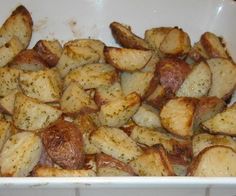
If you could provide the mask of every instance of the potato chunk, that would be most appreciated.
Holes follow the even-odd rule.
[[[9,137],[10,137],[12,128],[11,127],[11,123],[8,122],[4,120],[0,120],[0,153],[1,151],[3,146]]]
[[[11,90],[13,91],[6,96],[0,99],[0,106],[4,111],[5,112],[11,115],[13,115],[14,110],[15,96],[17,92],[18,94],[19,90],[17,89],[13,90]]]
[[[38,136],[33,133],[27,132],[20,132],[10,137],[5,144],[0,155],[0,159],[1,173],[4,176],[9,176],[24,177],[28,175],[33,169],[36,165],[40,158],[40,156],[42,149],[42,145],[41,140]]]

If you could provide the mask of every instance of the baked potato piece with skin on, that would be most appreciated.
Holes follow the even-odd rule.
[[[20,70],[10,68],[6,67],[2,67],[4,68],[0,68],[0,96],[4,97],[5,96],[6,96],[13,91],[11,90],[19,89],[19,76],[21,72]]]
[[[200,40],[201,44],[207,53],[209,57],[213,58],[216,57],[229,58],[229,57],[225,48],[223,44],[222,43],[221,39],[218,37],[213,33],[209,32],[205,32],[201,37]]]
[[[65,46],[68,45],[79,47],[88,47],[94,50],[99,56],[99,61],[97,62],[101,63],[105,63],[105,59],[103,51],[105,46],[105,45],[102,41],[94,39],[76,39],[71,41],[70,41],[65,44]]]
[[[142,69],[148,62],[151,58],[153,54],[154,53],[150,50],[142,50],[123,48],[109,47],[105,47],[104,49],[104,53],[107,64],[108,63],[112,65],[116,68],[123,71],[134,71]]]
[[[236,161],[236,153],[232,148],[224,146],[213,146],[206,148],[199,153],[197,157],[194,158],[189,168],[188,169],[188,176],[192,176],[211,177],[225,177],[236,176],[236,169],[235,165]]]
[[[209,58],[209,56],[206,51],[202,45],[200,41],[198,42],[196,42],[190,50],[188,56],[189,57],[195,61],[195,62],[199,62]]]
[[[166,152],[164,148],[160,145],[154,148],[151,148],[147,150],[141,155],[129,163],[129,164],[134,171],[134,172],[140,176],[175,176],[172,166],[169,160]]]
[[[11,123],[6,121],[6,120],[1,119],[0,122],[0,153],[1,151],[3,147],[3,146],[12,133],[12,127]]]
[[[122,98],[106,104],[101,106],[101,108],[99,114],[99,119],[102,125],[113,127],[120,127],[123,125],[135,114],[139,107],[141,102],[139,95],[136,93],[132,93]]]
[[[193,152],[193,156],[196,157],[202,150],[211,146],[219,145],[226,146],[232,148],[235,152],[236,150],[236,142],[232,137],[224,135],[213,135],[206,133],[202,133],[200,134],[194,135],[192,140]]]
[[[59,41],[57,40],[39,40],[35,45],[33,48],[46,63],[49,68],[56,66],[61,56],[62,52],[62,47]]]
[[[96,154],[85,154],[85,157],[83,169],[90,170],[90,169],[94,171],[95,172],[97,171],[96,156]]]
[[[165,90],[166,94],[170,95],[171,98],[171,95],[175,94],[182,84],[187,77],[191,70],[190,66],[184,61],[179,59],[173,58],[167,58],[159,61],[159,62],[157,65],[157,73],[159,74],[160,80],[160,84]]]
[[[20,52],[20,53],[16,55],[14,59],[8,64],[8,67],[25,71],[36,71],[43,70],[47,69],[48,64],[46,62],[37,52],[32,49],[27,49]]]
[[[4,112],[8,114],[13,115],[14,111],[15,95],[20,91],[17,89],[13,89],[15,90],[11,90],[13,91],[4,97],[0,99],[0,107]]]
[[[160,113],[160,117],[161,121],[163,127],[169,131],[170,133],[183,137],[189,137],[193,135],[193,128],[194,116],[196,107],[198,100],[192,98],[182,97],[181,98],[177,98],[169,100],[163,107]]]
[[[14,58],[19,52],[23,50],[23,46],[19,39],[16,37],[12,37],[9,41],[2,46],[0,48],[0,67],[4,67],[5,66],[14,59]]]
[[[15,36],[16,37],[19,39],[23,46],[23,49],[27,48],[31,39],[32,34],[32,30],[33,22],[30,14],[28,10],[22,5],[20,5],[14,10],[4,23],[0,29],[0,46],[4,45],[6,43]]]
[[[201,123],[213,117],[218,113],[222,112],[226,106],[225,102],[223,100],[216,97],[201,97],[197,105],[195,113],[194,126],[194,131],[202,130],[201,129]]]
[[[129,165],[110,156],[103,153],[101,153],[96,155],[97,174],[97,176],[134,176],[135,174],[133,170]]]
[[[235,119],[236,113],[236,103],[234,103],[234,104],[227,108],[222,112],[217,114],[211,118],[207,120],[202,123],[202,128],[214,134],[223,134],[227,135],[234,136],[236,135],[236,123]]]
[[[181,29],[177,27],[176,27],[172,29],[168,32],[168,33],[163,40],[160,45],[160,52],[164,54],[166,56],[172,56],[177,57],[177,56],[181,57],[187,55],[191,48],[191,43],[188,34]]]
[[[139,71],[144,72],[148,72],[155,73],[156,69],[156,66],[160,59],[157,53],[155,51],[152,56],[145,66]]]
[[[126,163],[127,163],[143,153],[140,147],[124,132],[120,129],[116,128],[104,127],[100,127],[90,135],[90,141],[99,148],[102,152],[115,158]]]
[[[117,42],[118,43],[123,47],[125,48],[140,49],[149,49],[148,45],[144,40],[133,33],[130,26],[124,25],[120,23],[116,22],[112,22],[110,25],[110,28],[113,36]]]
[[[60,101],[61,109],[64,113],[74,115],[79,113],[94,112],[98,110],[98,108],[94,101],[90,96],[90,95],[86,93],[83,89],[78,83],[72,82],[64,91]]]
[[[61,120],[59,120],[54,124],[43,130],[42,135],[41,134],[43,144],[46,150],[46,151],[53,161],[64,169],[77,169],[82,168],[84,161],[83,140],[81,132],[79,128],[73,123],[67,121]]]
[[[48,105],[41,102],[36,99],[31,98],[26,96],[21,93],[17,93],[15,99],[13,118],[13,123],[15,127],[22,130],[31,131],[38,131],[47,127],[52,123],[59,119],[62,113],[60,110]]]
[[[49,167],[36,167],[33,172],[33,176],[38,177],[92,177],[96,176],[96,174],[93,170],[89,169],[90,170],[80,169],[65,169]]]
[[[212,73],[212,84],[208,94],[208,96],[215,96],[219,98],[221,98],[225,100],[231,96],[234,91],[236,84],[236,65],[230,60],[222,58],[214,58],[207,60],[207,62],[209,66]]]
[[[4,145],[0,155],[0,159],[1,171],[2,176],[6,176],[25,177],[31,172],[38,162],[39,161],[42,150],[42,143],[40,137],[33,133],[27,132],[21,132],[11,136]]]
[[[70,72],[65,78],[64,83],[64,87],[68,86],[70,82],[77,82],[85,89],[97,88],[101,86],[109,86],[116,82],[117,81],[119,77],[118,73],[114,67],[108,64],[88,64],[83,66],[82,66]]]

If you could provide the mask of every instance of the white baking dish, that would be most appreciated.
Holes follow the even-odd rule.
[[[63,41],[76,38],[82,38],[89,37],[101,39],[108,45],[116,45],[111,35],[109,27],[110,22],[117,21],[132,25],[133,31],[142,37],[145,29],[157,26],[177,26],[181,27],[190,34],[192,42],[197,41],[202,33],[206,31],[211,31],[224,37],[231,54],[235,61],[236,58],[236,27],[235,23],[236,15],[236,2],[232,0],[130,0],[41,0],[0,0],[0,23],[2,23],[14,8],[20,4],[24,4],[31,12],[33,17],[35,30],[31,44],[32,47],[38,39],[47,38],[56,38]],[[10,188],[13,187],[65,187],[156,187],[200,187],[205,188],[211,186],[229,186],[234,187],[236,184],[236,178],[206,178],[184,177],[94,177],[89,178],[0,178],[0,187]]]

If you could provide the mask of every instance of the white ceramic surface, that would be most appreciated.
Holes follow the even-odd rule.
[[[158,26],[177,26],[181,27],[190,34],[192,42],[197,41],[202,33],[206,31],[211,31],[224,37],[231,54],[236,60],[236,27],[235,23],[236,15],[236,2],[232,0],[135,0],[40,0],[0,0],[0,23],[2,23],[12,10],[19,4],[23,4],[31,11],[34,22],[34,26],[35,30],[31,44],[32,47],[37,40],[45,38],[49,39],[54,38],[64,41],[76,38],[83,38],[88,37],[100,39],[109,45],[116,45],[111,35],[109,27],[110,22],[117,21],[131,25],[134,32],[143,37],[145,29]],[[204,178],[182,177],[115,177],[111,178],[98,177],[94,178],[0,178],[0,187],[10,188],[15,187],[69,187],[160,187],[192,187],[227,186],[234,187],[236,184],[236,178]]]

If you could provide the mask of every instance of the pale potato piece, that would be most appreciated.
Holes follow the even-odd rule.
[[[4,145],[4,146],[0,155],[0,160],[1,172],[2,176],[9,176],[24,177],[28,175],[33,169],[36,165],[40,158],[40,157],[42,150],[42,143],[40,137],[34,134],[35,133],[25,132],[21,132],[11,136]]]
[[[191,176],[212,177],[219,177],[236,176],[236,169],[235,165],[236,161],[236,152],[230,148],[229,147],[221,146],[212,146],[205,149],[198,154],[198,155],[193,161],[188,169],[188,175]]]
[[[212,83],[208,96],[216,96],[219,98],[227,99],[233,92],[235,88],[236,84],[236,65],[231,61],[227,59],[219,58],[214,58],[207,60],[208,65],[209,64],[210,69],[212,73]]]
[[[143,153],[140,147],[125,133],[120,129],[117,128],[101,127],[95,131],[91,134],[90,138],[91,142],[92,143],[98,147],[102,152],[115,158],[126,163],[127,163]]]
[[[10,68],[6,67],[2,67],[4,68],[0,68],[0,96],[6,96],[10,93],[15,89],[19,89],[19,76],[21,72],[20,70]]]
[[[137,112],[134,114],[132,118],[137,125],[146,127],[153,128],[161,127],[160,117],[159,115],[159,111],[151,106],[146,104],[142,104],[139,108]]]
[[[190,73],[188,75],[176,93],[176,96],[181,97],[197,97],[195,98],[201,97],[207,95],[209,90],[211,87],[211,71],[208,65],[208,64],[203,61],[194,66],[194,67]]]
[[[60,117],[62,113],[60,110],[53,107],[40,102],[37,100],[26,96],[21,93],[17,93],[16,95],[15,102],[13,118],[13,123],[17,128],[28,131],[36,131],[40,129],[46,128],[50,124],[54,122]]]
[[[223,45],[220,39],[213,33],[209,32],[205,32],[201,37],[200,40],[201,44],[209,56],[210,57],[217,57],[228,58],[228,56],[226,50]]]
[[[191,98],[187,98],[183,97],[185,98],[178,98],[172,99],[165,104],[162,109],[160,113],[160,115],[162,126],[170,132],[179,136],[185,137],[192,136],[193,134],[192,125],[193,127],[194,113],[196,105],[196,100]]]
[[[43,70],[35,72],[23,72],[20,74],[19,83],[23,93],[28,96],[33,98],[37,98],[39,100],[43,102],[54,102],[59,101],[60,97],[61,97],[62,81],[60,76],[57,70],[55,69],[46,69],[48,70]]]
[[[181,56],[185,55],[190,51],[191,47],[191,43],[188,34],[181,29],[177,28],[172,28],[174,29],[170,30],[163,40],[160,45],[160,51],[166,55],[169,56]]]
[[[59,41],[57,40],[39,40],[35,45],[33,48],[47,64],[49,66],[47,67],[52,67],[56,66],[61,56],[62,52],[62,47]]]
[[[236,151],[236,142],[232,137],[223,135],[213,135],[206,133],[202,133],[194,136],[192,140],[193,151],[193,155],[196,156],[204,149],[211,146],[220,145],[230,147],[235,151]]]
[[[233,104],[233,105],[227,108],[222,112],[217,114],[213,117],[202,123],[202,127],[206,130],[207,130],[211,133],[221,133],[223,134],[235,136],[236,134],[236,123],[235,119],[236,113],[236,103]]]
[[[62,54],[56,66],[58,69],[62,77],[64,77],[71,71],[83,65],[87,64],[96,63],[98,62],[100,57],[95,50],[89,47],[81,47],[73,45],[68,44],[64,46]]]
[[[116,82],[110,86],[101,86],[97,88],[96,89],[94,98],[97,105],[100,106],[113,101],[119,99],[123,97],[123,92],[121,86],[119,82]]]
[[[47,64],[37,52],[32,49],[26,49],[17,54],[13,60],[8,64],[9,67],[25,71],[35,71],[44,70],[46,69],[48,65]]]
[[[149,72],[154,73],[156,70],[156,66],[160,59],[157,53],[155,51],[152,56],[145,66],[146,67],[144,67],[139,71],[145,72]]]
[[[89,169],[88,170],[82,169],[79,170],[65,169],[49,167],[36,167],[33,172],[34,176],[39,177],[92,177],[96,176],[96,174],[93,170]]]
[[[69,45],[79,47],[88,47],[94,50],[99,56],[99,63],[105,63],[105,59],[103,51],[105,46],[105,45],[102,41],[94,39],[76,39],[71,41],[70,41],[65,44],[65,45]]]
[[[11,123],[1,119],[0,122],[0,153],[1,151],[3,146],[7,140],[10,136],[12,131],[11,124]]]
[[[94,101],[82,88],[78,83],[72,82],[66,89],[63,93],[63,94],[60,101],[61,109],[64,113],[73,114],[86,112],[90,112],[98,110],[98,108]]]
[[[114,67],[108,64],[86,64],[88,65],[81,66],[74,70],[69,73],[66,77],[64,83],[64,87],[68,86],[70,82],[77,82],[85,89],[97,88],[100,86],[108,86],[112,84],[117,81],[118,77],[118,74]]]
[[[0,48],[0,67],[2,67],[6,65],[8,65],[6,64],[13,60],[16,55],[22,50],[23,50],[23,46],[19,39],[16,37],[12,37],[9,41],[2,46]]]
[[[190,50],[188,56],[196,62],[202,61],[202,60],[210,58],[209,57],[207,53],[202,45],[200,41],[198,42],[196,42]]]
[[[152,57],[153,53],[151,50],[141,50],[124,48],[106,47],[104,49],[104,53],[106,61],[107,62],[112,65],[116,68],[120,70],[127,71],[133,71],[141,69],[147,64],[151,57]]]
[[[163,147],[161,145],[159,148],[153,149],[148,150],[129,163],[129,165],[133,168],[134,172],[138,174],[140,176],[174,176],[175,174],[165,151]]]
[[[110,25],[110,26],[113,36],[118,43],[123,47],[125,48],[142,49],[147,49],[149,48],[147,43],[141,38],[136,35],[131,31],[131,27],[117,22],[112,22]]]
[[[23,48],[27,48],[31,39],[32,34],[32,30],[33,22],[30,14],[28,10],[22,5],[20,5],[14,10],[4,23],[0,29],[0,46],[4,45],[6,43],[12,38],[15,36],[16,37],[19,39],[23,46]]]
[[[113,127],[119,127],[123,125],[135,114],[139,107],[141,101],[139,95],[136,93],[132,93],[122,98],[106,104],[101,106],[101,108],[99,114],[99,119],[103,126],[104,125],[105,125]]]
[[[14,89],[14,90],[4,97],[0,99],[0,107],[7,113],[11,115],[13,115],[14,109],[15,97],[16,93],[20,92],[19,91],[18,89]]]
[[[122,72],[121,75],[121,86],[123,91],[125,95],[127,95],[133,92],[134,92],[138,93],[141,97],[145,97],[152,93],[155,89],[156,85],[157,87],[158,81],[157,76],[154,74],[156,73],[148,72],[134,71],[136,72]]]

